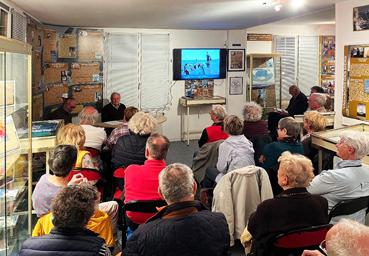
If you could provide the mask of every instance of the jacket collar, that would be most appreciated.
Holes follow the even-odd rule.
[[[275,197],[280,198],[286,197],[299,196],[305,196],[303,197],[310,195],[310,194],[305,187],[301,187],[297,188],[292,188],[285,190]]]
[[[62,228],[54,227],[51,231],[50,233],[53,234],[70,235],[81,235],[94,236],[98,236],[96,233],[85,228]]]
[[[337,163],[336,168],[339,169],[350,167],[358,167],[362,166],[361,160],[342,160]]]

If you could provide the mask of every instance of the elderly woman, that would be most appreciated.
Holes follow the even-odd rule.
[[[268,131],[268,126],[267,121],[263,120],[261,120],[262,116],[262,107],[256,103],[252,101],[245,104],[243,112],[244,118],[244,123],[243,134],[250,140],[251,140],[256,137],[261,136],[267,136],[269,132]]]
[[[274,198],[263,201],[257,208],[256,212],[251,215],[249,220],[247,229],[254,239],[257,251],[257,255],[269,255],[268,252],[264,251],[268,244],[270,238],[277,234],[298,228],[311,227],[309,226],[320,225],[328,223],[328,205],[327,200],[320,196],[311,194],[305,189],[314,176],[311,161],[302,155],[294,155],[289,152],[284,152],[280,158],[279,156],[278,183],[283,189],[283,192],[278,195]]]
[[[223,121],[227,114],[225,109],[224,106],[220,105],[213,105],[211,110],[209,114],[211,119],[214,123],[210,126],[204,129],[200,138],[198,142],[199,147],[202,147],[205,143],[217,141],[222,139],[226,139],[228,136],[223,130]]]
[[[329,210],[331,210],[333,206],[343,200],[359,198],[360,197],[369,196],[369,171],[368,167],[363,166],[361,160],[365,155],[369,154],[369,136],[363,132],[355,131],[345,132],[340,135],[340,139],[336,146],[337,150],[337,154],[342,160],[336,164],[335,169],[323,172],[314,178],[307,189],[311,193],[321,195],[328,200]],[[365,220],[366,210],[364,209],[347,216],[339,216],[332,219],[333,224],[341,218],[349,218],[364,224]]]
[[[128,165],[134,164],[143,165],[146,159],[145,154],[145,148],[147,140],[150,135],[155,129],[157,124],[156,121],[150,114],[142,112],[137,112],[130,120],[128,124],[130,134],[120,137],[114,147],[112,153],[112,165],[114,170],[120,167],[126,168]]]
[[[274,195],[280,194],[281,189],[277,182],[278,159],[284,151],[289,151],[293,153],[303,154],[303,145],[299,142],[298,137],[300,130],[300,124],[296,122],[294,118],[290,117],[286,117],[279,120],[278,125],[277,131],[278,137],[277,136],[278,141],[266,145],[263,150],[263,154],[259,160],[262,164],[262,167],[268,172],[272,187]]]
[[[97,122],[98,118],[98,111],[92,106],[87,106],[82,109],[82,111],[78,114],[80,126],[81,125],[85,132],[85,138],[86,136],[84,147],[89,148],[95,149],[96,150],[101,151],[102,144],[104,143],[107,137],[104,128],[103,128],[92,126]]]

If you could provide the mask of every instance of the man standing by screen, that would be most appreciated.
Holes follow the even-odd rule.
[[[101,112],[101,118],[102,122],[112,121],[117,120],[123,120],[124,111],[126,107],[125,105],[120,103],[121,97],[119,93],[115,92],[113,92],[110,97],[111,101],[110,103],[104,106]]]

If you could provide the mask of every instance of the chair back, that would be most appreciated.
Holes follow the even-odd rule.
[[[329,224],[314,226],[310,227],[292,230],[278,235],[274,238],[269,255],[275,256],[280,255],[286,255],[291,256],[298,255],[300,256],[305,249],[309,249],[311,250],[318,249],[320,244],[325,238],[326,234],[333,225]]]
[[[332,209],[329,214],[329,220],[330,220],[334,217],[343,215],[347,215],[352,214],[361,210],[368,207],[369,205],[369,196],[365,196],[367,197],[362,197],[354,199],[345,200],[341,201],[335,205]]]
[[[100,171],[96,169],[90,168],[79,168],[75,167],[69,174],[68,176],[68,180],[71,180],[72,176],[76,174],[81,174],[89,181],[99,181],[102,177],[102,175]]]

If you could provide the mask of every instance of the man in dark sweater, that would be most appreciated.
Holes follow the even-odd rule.
[[[63,94],[62,99],[63,99],[63,103],[60,107],[46,115],[45,120],[51,120],[62,119],[64,120],[64,124],[72,123],[72,112],[76,107],[77,102],[76,101],[73,97],[73,96],[67,94]]]
[[[105,122],[117,120],[123,120],[124,115],[124,111],[126,107],[125,105],[120,103],[121,97],[119,93],[115,92],[114,91],[111,95],[111,102],[103,107],[103,108],[101,112],[101,118],[102,122]]]

